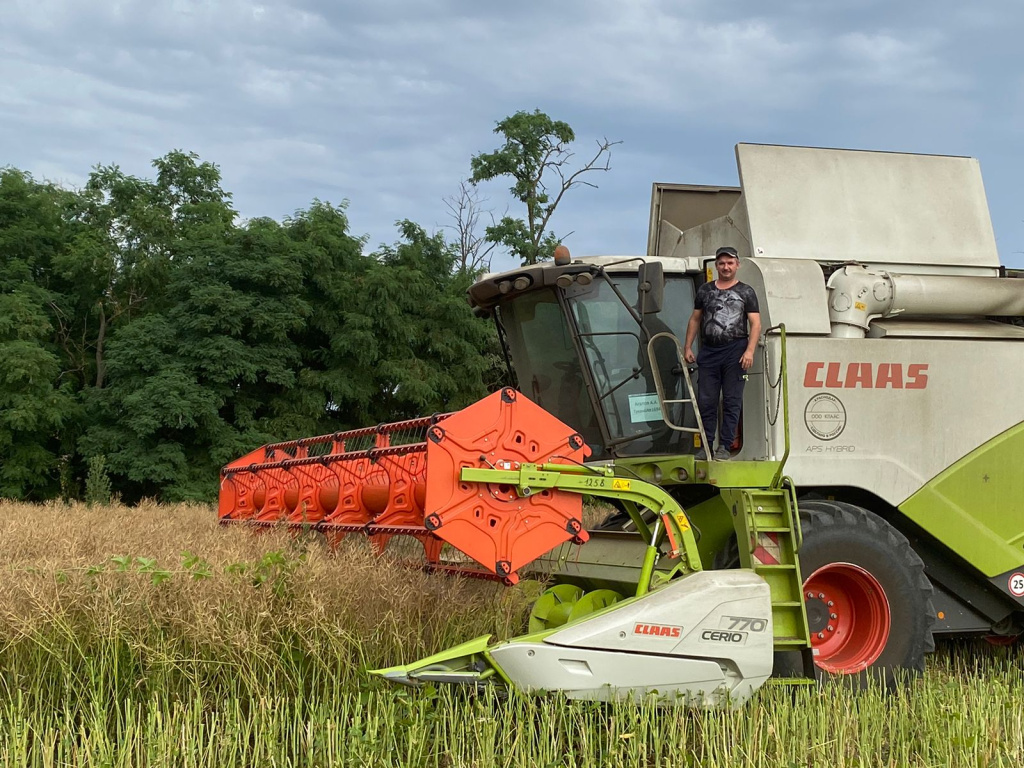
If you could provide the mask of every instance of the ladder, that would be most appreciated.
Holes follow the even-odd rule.
[[[802,596],[802,578],[797,553],[802,542],[795,491],[791,483],[784,482],[782,487],[773,489],[747,488],[722,489],[721,495],[732,513],[735,522],[741,567],[752,569],[768,583],[771,593],[775,645],[777,651],[796,650],[809,648],[809,631]]]
[[[798,555],[802,539],[795,488],[791,480],[783,475],[783,468],[790,452],[788,412],[788,381],[786,373],[786,336],[784,324],[765,329],[765,335],[777,330],[781,338],[781,353],[779,378],[780,402],[783,412],[785,449],[781,460],[756,462],[735,461],[710,465],[704,477],[717,486],[723,500],[730,512],[738,543],[740,566],[754,571],[770,586],[776,652],[805,650],[810,647],[810,636],[802,594],[803,584]],[[652,336],[648,343],[648,352],[665,423],[674,430],[699,434],[710,458],[712,454],[707,443],[682,345],[674,334],[664,332]],[[666,337],[674,343],[689,394],[689,399],[667,399],[654,353],[654,342]],[[668,404],[693,404],[697,423],[695,428],[673,423],[670,418]],[[774,473],[769,481],[750,470],[758,465],[771,468]]]

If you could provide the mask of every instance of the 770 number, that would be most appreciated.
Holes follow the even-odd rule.
[[[734,631],[742,631],[761,632],[765,630],[767,626],[767,620],[763,618],[751,618],[743,617],[723,616],[723,623],[730,622],[729,626],[725,628]]]

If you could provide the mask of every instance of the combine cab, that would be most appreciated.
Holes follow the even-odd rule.
[[[419,662],[378,672],[398,683],[451,682],[562,691],[570,697],[607,700],[647,694],[671,703],[742,703],[772,674],[797,681],[837,674],[859,682],[921,670],[935,635],[1017,638],[1024,629],[1024,525],[1018,456],[1024,448],[1024,397],[1004,393],[1000,406],[978,405],[964,394],[1022,379],[1024,288],[999,265],[976,160],[960,158],[742,145],[736,148],[743,188],[655,185],[647,257],[571,260],[564,251],[554,261],[483,277],[469,291],[476,313],[493,317],[519,387],[502,390],[457,413],[265,446],[223,468],[220,504],[222,522],[313,527],[333,539],[359,532],[380,552],[396,534],[419,540],[428,568],[514,582],[528,574],[551,584],[532,609],[529,635],[496,643],[482,637]],[[739,278],[756,290],[765,331],[744,391],[741,438],[729,462],[695,459],[707,436],[694,407],[694,385],[680,346],[699,283],[712,277],[710,256],[718,245],[735,245],[742,256]],[[582,496],[605,498],[617,511],[596,530],[583,529]]]

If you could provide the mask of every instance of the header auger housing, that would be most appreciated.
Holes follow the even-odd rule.
[[[626,505],[649,540],[635,578],[635,594],[628,596],[608,589],[552,588],[535,608],[529,636],[492,645],[486,636],[408,666],[377,671],[388,680],[414,685],[425,682],[515,685],[528,690],[558,689],[575,698],[606,699],[653,693],[668,704],[692,699],[705,704],[745,701],[771,672],[773,609],[769,584],[753,573],[722,574],[689,582],[703,572],[692,528],[682,508],[661,488],[638,479],[617,478],[611,468],[584,465],[589,450],[582,437],[516,391],[506,388],[454,414],[266,446],[227,466],[223,472],[220,503],[221,521],[313,528],[334,538],[355,532],[366,533],[380,552],[393,535],[411,535],[422,542],[429,567],[517,582],[520,570],[562,544],[583,545],[591,537],[582,524],[583,493],[615,499]],[[708,637],[744,637],[743,648],[704,649],[697,628]],[[445,542],[475,561],[476,569],[442,562],[441,547]],[[737,622],[754,625],[754,632],[728,630]],[[662,654],[654,666],[636,650]],[[685,633],[677,612],[696,621]],[[358,443],[373,438],[373,448]]]

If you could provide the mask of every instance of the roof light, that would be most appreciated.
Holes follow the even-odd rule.
[[[571,256],[567,247],[563,245],[557,245],[553,252],[554,262],[555,266],[566,266],[570,264],[571,260]]]

